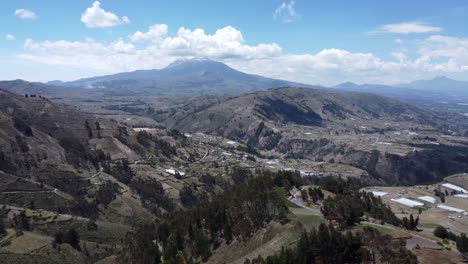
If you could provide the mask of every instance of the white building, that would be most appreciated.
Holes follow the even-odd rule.
[[[450,183],[445,183],[441,185],[441,186],[446,188],[452,190],[465,194],[468,194],[468,191],[463,188]]]

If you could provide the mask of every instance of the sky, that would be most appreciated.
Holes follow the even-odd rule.
[[[208,0],[165,0],[100,0],[17,0],[0,2],[0,80],[24,79],[29,81],[74,80],[81,78],[144,69],[160,69],[180,58],[202,57],[223,62],[236,69],[249,73],[310,84],[334,85],[344,82],[394,84],[443,76],[468,81],[468,1],[462,0],[402,0],[386,1],[364,0],[357,1],[317,0],[242,0],[230,1]]]

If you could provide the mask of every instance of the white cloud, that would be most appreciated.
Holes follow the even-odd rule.
[[[11,34],[7,34],[5,37],[5,39],[9,41],[13,41],[17,39],[16,38],[15,36]]]
[[[131,41],[134,42],[138,42],[140,43],[148,41],[159,42],[161,41],[163,37],[167,35],[168,31],[168,26],[164,24],[155,24],[157,25],[150,26],[148,31],[144,33],[140,31],[138,31],[131,36],[130,37]]]
[[[99,42],[92,39],[81,41],[36,41],[29,39],[24,42],[25,52],[16,56],[19,58],[43,64],[67,66],[82,70],[94,69],[96,75],[143,69],[162,68],[176,59],[190,57],[205,57],[223,62],[241,71],[277,78],[307,83],[330,85],[349,80],[355,82],[395,83],[414,79],[416,77],[468,72],[468,39],[437,35],[430,36],[417,43],[417,50],[401,50],[390,54],[394,59],[383,59],[369,52],[353,52],[341,49],[328,48],[316,53],[295,54],[285,53],[280,46],[274,43],[260,43],[256,45],[249,45],[239,30],[230,26],[221,28],[210,34],[201,29],[187,29],[182,27],[172,36],[166,24],[150,26],[147,32],[137,32],[126,39],[120,38],[112,42]],[[407,54],[417,54],[414,58]],[[141,43],[135,47],[134,42]],[[56,79],[57,75],[49,78]]]
[[[433,35],[423,41],[418,51],[420,57],[415,61],[422,67],[426,67],[427,70],[435,72],[463,72],[468,71],[468,38],[461,38],[438,35]],[[427,68],[427,65],[432,65],[432,68]]]
[[[261,44],[254,46],[246,45],[241,32],[230,26],[229,26],[216,30],[215,34],[211,35],[206,34],[203,29],[197,29],[193,30],[182,28],[178,30],[177,36],[173,37],[166,37],[161,43],[159,48],[174,56],[199,56],[208,57],[216,59],[220,59],[235,58],[233,57],[248,59],[274,56],[281,53],[281,48],[276,43],[266,44]]]
[[[35,13],[29,10],[25,9],[17,9],[14,14],[15,14],[16,17],[23,19],[37,19],[38,17]]]
[[[399,61],[402,62],[406,60],[407,58],[406,54],[402,52],[392,52],[391,55]]]
[[[114,14],[106,11],[100,7],[100,1],[95,1],[91,7],[87,8],[85,12],[81,16],[81,20],[87,27],[92,28],[100,28],[111,27],[116,26],[122,24],[129,24],[130,22],[129,18],[126,15],[121,18]]]
[[[432,26],[426,23],[422,22],[414,21],[416,22],[407,22],[391,24],[384,25],[380,27],[376,30],[370,32],[371,34],[382,33],[408,34],[418,33],[420,33],[418,34],[439,32],[443,30],[441,27]]]
[[[274,14],[274,18],[276,19],[280,19],[285,23],[289,23],[294,21],[300,17],[300,16],[295,10],[295,2],[296,1],[292,0],[289,2],[284,2],[275,10]]]

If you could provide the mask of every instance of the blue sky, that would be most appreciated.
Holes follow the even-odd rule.
[[[200,56],[222,61],[239,70],[272,77],[317,84],[331,85],[346,81],[362,83],[397,83],[443,75],[458,79],[468,80],[468,3],[462,0],[371,1],[332,1],[304,0],[288,1],[270,0],[248,1],[181,0],[161,1],[144,1],[102,0],[98,2],[85,0],[45,0],[41,1],[19,0],[0,3],[0,79],[24,79],[33,81],[68,80],[97,75],[140,69],[161,68],[177,58]]]

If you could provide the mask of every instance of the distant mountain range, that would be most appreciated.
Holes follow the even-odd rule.
[[[310,87],[310,85],[268,78],[256,75],[248,74],[238,71],[230,67],[223,63],[203,58],[177,60],[172,63],[163,69],[143,70],[89,78],[69,82],[53,81],[48,83],[49,85],[75,87],[106,89],[114,95],[176,95],[180,94],[187,95],[220,94],[235,94],[258,91],[270,88],[291,86]]]
[[[34,93],[51,96],[64,97],[79,97],[90,93],[96,96],[191,96],[251,93],[272,88],[289,87],[313,88],[318,86],[275,79],[244,73],[236,70],[223,63],[203,58],[194,58],[175,61],[163,69],[141,70],[110,75],[87,78],[69,82],[63,82],[59,80],[52,81],[45,84],[39,83],[31,83],[20,80],[0,82],[1,88],[21,94],[28,93]],[[369,93],[392,97],[402,101],[431,107],[435,104],[443,109],[446,104],[466,104],[468,100],[468,82],[455,80],[444,77],[437,77],[431,80],[420,80],[404,84],[396,85],[368,84],[356,84],[348,81],[330,88],[344,91]]]
[[[468,102],[468,82],[455,80],[444,77],[437,77],[431,80],[420,80],[409,83],[394,86],[375,84],[363,84],[359,85],[351,82],[346,82],[333,87],[333,88],[345,91],[364,92],[387,96],[393,97],[404,101],[423,104],[427,104],[436,102],[443,103],[453,103]]]

